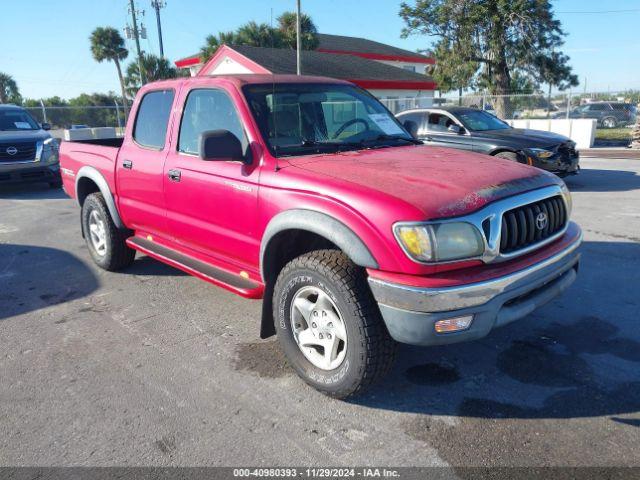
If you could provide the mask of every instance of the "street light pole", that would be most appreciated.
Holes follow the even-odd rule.
[[[145,77],[144,72],[142,66],[142,57],[139,38],[139,34],[136,17],[136,11],[134,3],[134,0],[129,0],[130,5],[130,9],[132,17],[133,27],[133,35],[135,40],[138,59],[138,63],[140,72],[140,79],[142,84],[146,83],[145,82]]]
[[[301,75],[301,1],[297,0],[296,28],[296,49],[297,71],[297,75]]]
[[[163,43],[160,14],[160,9],[166,7],[166,2],[162,0],[152,0],[151,5],[155,9],[156,15],[158,33],[159,41],[159,45],[160,57],[164,57]]]

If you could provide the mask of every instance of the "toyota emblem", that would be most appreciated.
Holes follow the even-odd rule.
[[[6,152],[7,154],[12,156],[16,154],[17,154],[18,150],[15,146],[11,146],[6,148]]]
[[[548,217],[546,213],[542,212],[540,212],[536,217],[536,226],[538,230],[543,230],[546,228],[548,221]]]

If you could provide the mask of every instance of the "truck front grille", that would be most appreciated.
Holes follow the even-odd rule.
[[[29,161],[35,160],[36,154],[36,142],[2,142],[0,145],[0,162]],[[13,154],[9,152],[15,152]]]
[[[563,230],[568,220],[566,208],[562,196],[554,196],[540,201],[522,206],[505,212],[502,217],[501,227],[500,248],[501,254],[515,252],[544,240]]]

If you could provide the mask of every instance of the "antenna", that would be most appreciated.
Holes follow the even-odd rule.
[[[275,59],[272,58],[271,72],[272,74],[272,110],[274,130],[274,138],[278,137],[277,136],[277,128],[276,105],[275,84],[274,63]],[[274,49],[273,22],[273,7],[271,7],[270,12],[270,25],[271,45],[271,49]],[[279,167],[277,153],[277,147],[273,149],[276,153],[275,157],[275,164],[274,171],[277,172],[279,171]]]

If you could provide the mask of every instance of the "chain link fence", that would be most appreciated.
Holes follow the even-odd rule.
[[[121,105],[115,105],[111,106],[57,106],[29,107],[25,109],[40,123],[50,123],[52,130],[59,130],[88,127],[92,128],[97,127],[110,127],[121,128],[125,126],[126,122],[124,111]]]
[[[629,144],[638,109],[637,98],[632,98],[624,93],[583,93],[579,94],[563,93],[549,96],[544,94],[523,94],[500,96],[475,93],[460,96],[388,98],[381,98],[382,103],[392,112],[396,114],[406,110],[417,108],[432,108],[460,106],[484,110],[504,120],[565,119],[596,119],[596,143],[605,144]]]

